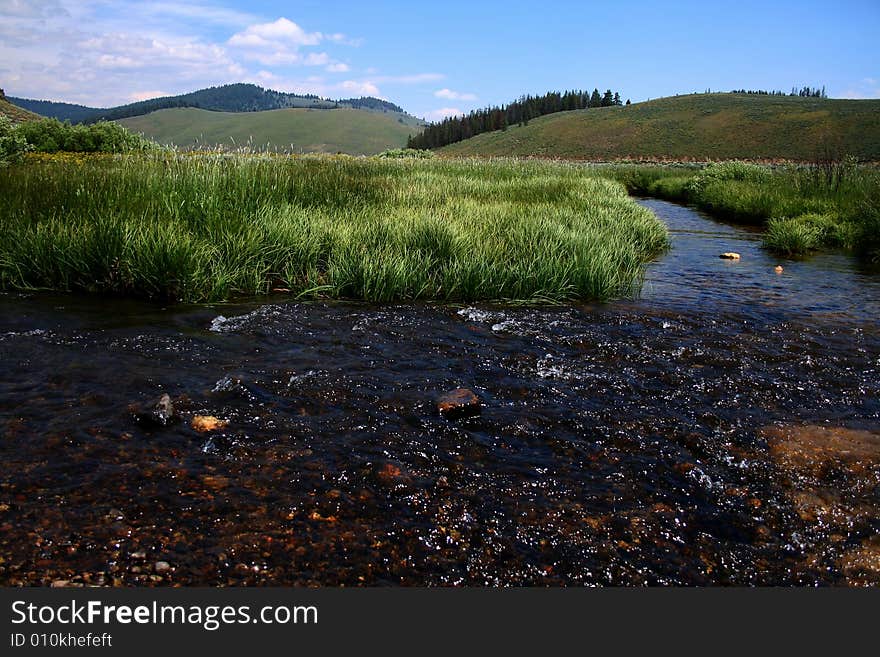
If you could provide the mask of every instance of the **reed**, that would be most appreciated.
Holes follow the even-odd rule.
[[[237,296],[266,294],[279,287],[300,298],[346,298],[380,302],[415,299],[444,301],[605,299],[636,292],[645,262],[668,246],[664,225],[628,197],[622,184],[597,178],[580,167],[534,162],[492,162],[334,157],[283,157],[267,155],[165,155],[29,155],[23,164],[0,170],[0,286],[6,289],[50,288],[193,302],[222,300]]]

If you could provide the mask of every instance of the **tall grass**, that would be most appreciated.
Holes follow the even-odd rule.
[[[839,177],[829,182],[814,166],[793,166],[772,168],[738,162],[729,162],[702,167],[609,167],[594,174],[612,177],[622,182],[631,192],[691,203],[717,216],[768,227],[764,243],[767,248],[786,255],[800,255],[821,249],[840,248],[851,250],[872,261],[880,261],[880,172],[876,168],[851,166]]]
[[[580,168],[542,163],[447,161],[335,157],[188,156],[150,154],[119,156],[29,156],[25,164],[0,170],[0,285],[4,288],[54,288],[186,301],[210,301],[286,288],[299,298],[330,297],[382,301],[422,299],[461,301],[485,299],[547,300],[604,299],[634,291],[644,263],[668,244],[664,226],[648,211],[631,200],[620,183],[598,179]]]

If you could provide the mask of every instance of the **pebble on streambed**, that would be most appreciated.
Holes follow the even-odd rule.
[[[202,433],[224,429],[228,424],[228,422],[213,416],[196,415],[192,418],[191,425],[193,429]]]
[[[481,413],[481,403],[479,398],[473,391],[463,388],[457,388],[441,395],[437,400],[437,408],[440,415],[447,419],[452,420],[476,416]]]

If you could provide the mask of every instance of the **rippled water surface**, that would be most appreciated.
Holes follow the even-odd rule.
[[[407,305],[271,302],[167,309],[145,304],[68,296],[0,295],[0,584],[346,584],[469,585],[652,584],[880,584],[880,329],[880,278],[841,254],[781,263],[762,251],[758,234],[709,220],[688,208],[658,201],[642,201],[670,225],[674,248],[648,267],[642,298],[610,304],[543,308]],[[484,402],[481,417],[448,422],[435,412],[436,395],[456,387],[472,388]],[[151,431],[134,422],[129,407],[164,393],[172,395],[183,422]],[[188,423],[196,413],[228,421],[224,429],[199,434]],[[737,263],[718,259],[722,250],[742,253]]]

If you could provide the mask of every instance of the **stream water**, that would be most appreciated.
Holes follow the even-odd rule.
[[[410,585],[879,584],[880,569],[880,278],[842,254],[779,262],[761,250],[759,234],[710,220],[692,209],[660,201],[642,200],[670,226],[673,248],[648,267],[641,298],[605,304],[544,308],[287,302],[284,298],[228,305],[174,307],[78,296],[3,294],[0,302],[0,584],[191,584]],[[162,430],[135,424],[128,405],[153,399],[168,391],[184,421]],[[484,403],[481,416],[449,422],[435,411],[436,395],[458,386],[473,389]],[[197,433],[186,420],[195,414],[215,416],[229,423],[214,432]],[[719,260],[722,251],[739,251],[740,261]]]

